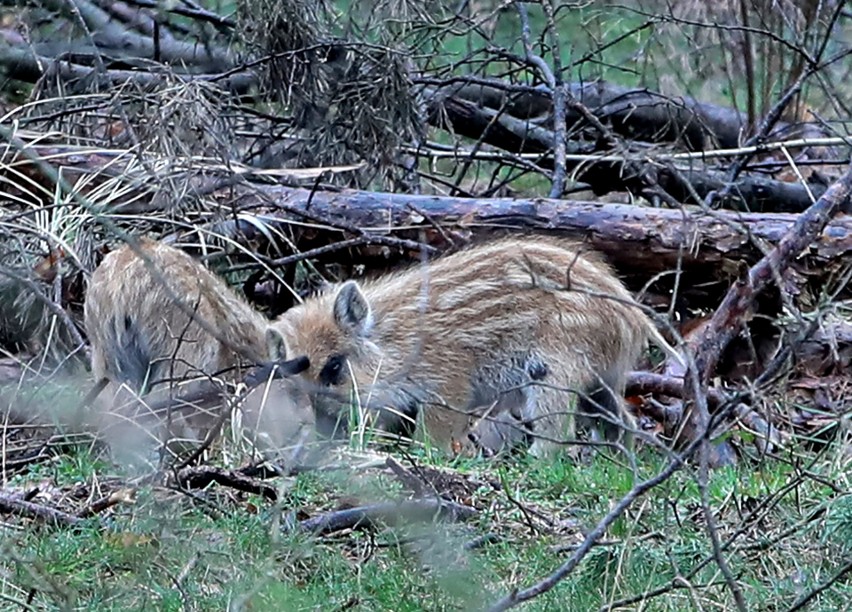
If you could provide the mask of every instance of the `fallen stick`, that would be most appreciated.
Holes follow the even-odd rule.
[[[278,495],[275,487],[248,477],[237,472],[213,466],[200,466],[198,467],[188,467],[178,471],[175,477],[176,484],[187,489],[200,489],[214,483],[248,493],[260,495],[271,501],[277,501]]]
[[[82,518],[86,518],[93,516],[102,512],[109,508],[122,503],[135,503],[134,490],[129,488],[123,488],[95,501],[85,508],[77,513],[77,517]]]
[[[330,512],[298,523],[299,530],[317,535],[327,534],[347,529],[369,529],[377,527],[380,523],[395,524],[402,520],[411,521],[428,522],[437,519],[453,521],[465,521],[475,516],[477,512],[474,508],[446,500],[431,498],[374,504]]]
[[[44,522],[49,523],[66,526],[75,526],[82,522],[83,519],[62,511],[21,499],[19,497],[5,493],[0,493],[0,512],[5,513],[14,514],[25,517],[38,519]]]

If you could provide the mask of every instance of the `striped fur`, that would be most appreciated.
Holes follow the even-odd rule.
[[[530,451],[546,456],[558,447],[544,438],[562,439],[574,436],[576,396],[565,389],[588,393],[603,383],[621,397],[627,373],[656,332],[647,316],[635,305],[628,291],[599,257],[570,241],[538,237],[497,240],[437,259],[429,264],[361,283],[350,281],[287,311],[273,324],[286,341],[288,356],[307,355],[312,367],[302,375],[319,391],[312,396],[318,418],[335,418],[348,409],[348,400],[355,388],[360,403],[376,412],[380,426],[391,428],[399,424],[396,414],[412,417],[419,413],[431,438],[446,450],[466,442],[471,426],[486,407],[496,402],[498,413],[514,414],[538,436]],[[623,412],[618,398],[598,392],[592,395],[617,416]],[[587,292],[611,295],[614,299],[592,295]],[[618,429],[607,427],[608,438]]]
[[[170,398],[186,398],[204,386],[215,389],[214,380],[234,382],[241,379],[244,373],[240,365],[261,363],[278,357],[278,346],[267,344],[267,319],[253,309],[217,276],[184,251],[143,237],[137,244],[158,274],[154,275],[133,249],[126,245],[108,254],[90,278],[84,308],[84,321],[92,352],[92,369],[96,380],[108,379],[109,384],[104,395],[110,405],[104,408],[137,412],[133,416],[143,423],[146,419],[138,414],[146,405]],[[171,433],[184,438],[202,439],[217,416],[195,406],[173,415]],[[255,427],[264,422],[259,401],[265,394],[258,392],[250,395],[245,407],[249,424]],[[173,294],[194,314],[186,313],[174,303]],[[280,403],[289,398],[276,391],[271,395]],[[199,319],[216,332],[218,338],[198,323]]]

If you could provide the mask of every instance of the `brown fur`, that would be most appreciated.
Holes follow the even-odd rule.
[[[473,416],[495,400],[503,414],[513,405],[536,434],[558,439],[574,436],[574,418],[566,413],[578,402],[566,389],[591,392],[602,381],[618,395],[624,388],[625,376],[645,347],[649,336],[660,338],[648,317],[634,304],[628,291],[601,259],[569,241],[541,237],[498,240],[438,259],[428,265],[359,284],[352,281],[288,310],[274,324],[286,340],[288,356],[307,355],[311,368],[302,375],[320,391],[312,397],[319,416],[335,417],[348,409],[348,399],[355,388],[361,405],[378,411],[380,425],[392,427],[394,411],[410,417],[419,412],[431,437],[447,450],[466,438]],[[338,381],[321,374],[335,356],[345,357]],[[536,439],[531,450],[538,455],[548,454],[556,448],[546,440]],[[594,398],[620,413],[618,399],[597,393]],[[505,392],[513,392],[514,398],[499,402]],[[608,295],[617,299],[589,295],[587,291]],[[336,399],[328,390],[340,391]],[[538,378],[543,385],[529,385]]]
[[[207,268],[183,251],[159,242],[142,238],[138,245],[162,278],[154,277],[146,263],[127,245],[108,254],[92,275],[85,300],[84,319],[92,350],[92,369],[96,380],[106,379],[111,382],[104,396],[115,401],[110,410],[124,404],[138,411],[141,405],[173,397],[185,397],[197,392],[204,385],[215,387],[212,380],[235,381],[242,377],[241,363],[260,363],[274,357],[277,347],[268,345],[265,331],[269,323]],[[171,431],[202,438],[215,417],[197,415]],[[181,311],[170,294],[175,295],[194,315]],[[257,399],[248,398],[248,410],[258,410]],[[219,337],[204,329],[197,319],[204,321]]]

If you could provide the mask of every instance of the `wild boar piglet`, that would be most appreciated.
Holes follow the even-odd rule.
[[[281,357],[280,335],[267,332],[268,322],[219,277],[183,250],[146,238],[139,238],[136,243],[143,257],[126,244],[106,256],[90,278],[84,305],[84,324],[91,345],[93,374],[98,384],[106,386],[99,405],[109,413],[116,413],[109,424],[154,422],[154,427],[142,429],[150,434],[166,422],[171,425],[170,435],[197,440],[203,438],[216,417],[213,412],[222,407],[213,380],[238,381],[245,375],[244,365],[260,364]],[[180,405],[188,398],[202,396],[206,388],[212,392],[211,400],[187,406]],[[144,414],[152,407],[165,404],[171,408],[171,416]],[[256,397],[248,401],[248,410],[259,408]]]
[[[491,406],[492,415],[526,428],[534,438],[530,451],[541,456],[552,453],[575,434],[575,412],[593,412],[592,426],[602,425],[607,439],[618,439],[626,416],[621,397],[627,375],[651,339],[672,351],[622,283],[599,256],[570,241],[539,237],[501,239],[477,245],[419,266],[364,282],[348,281],[285,312],[273,324],[283,338],[288,356],[305,355],[311,365],[301,376],[312,385],[312,400],[319,424],[344,421],[353,402],[372,415],[380,428],[395,430],[419,417],[433,441],[448,451],[473,437],[496,439],[475,432],[481,414]]]

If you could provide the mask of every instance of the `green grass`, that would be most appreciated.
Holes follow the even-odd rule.
[[[212,487],[195,498],[158,488],[141,488],[135,504],[117,506],[113,514],[102,519],[110,528],[102,532],[93,521],[78,529],[41,527],[7,530],[2,539],[0,593],[21,599],[31,592],[34,609],[116,610],[257,609],[306,610],[477,610],[516,587],[528,586],[561,564],[617,499],[630,489],[637,475],[600,455],[584,466],[562,461],[547,464],[523,457],[498,466],[477,460],[429,461],[417,460],[479,481],[496,480],[502,487],[481,486],[469,496],[482,512],[470,525],[411,524],[373,534],[353,533],[314,539],[280,530],[283,523],[337,508],[340,498],[356,498],[361,504],[395,497],[402,489],[392,474],[376,471],[309,473],[280,482],[283,495],[277,504]],[[713,471],[708,492],[722,541],[738,528],[751,508],[773,498],[774,504],[745,530],[726,556],[750,609],[781,609],[837,571],[848,551],[852,522],[852,496],[834,494],[828,486],[806,478],[777,501],[776,494],[797,472],[784,463],[769,463]],[[593,610],[608,602],[670,584],[675,575],[685,575],[711,553],[695,480],[685,470],[635,502],[568,578],[525,610]],[[646,610],[695,609],[690,597],[698,597],[706,608],[733,606],[717,566],[711,562],[689,580],[695,591],[681,588],[647,602]],[[35,485],[49,478],[56,484],[94,483],[106,473],[106,466],[81,451],[13,483],[18,486]],[[840,609],[852,595],[848,579],[822,594],[811,609]],[[821,504],[828,510],[764,550],[754,547],[799,522]],[[639,460],[639,479],[657,473],[664,460],[646,450]],[[474,551],[464,550],[463,543],[485,533],[499,534],[501,540]],[[846,478],[827,463],[811,470],[839,485]]]

